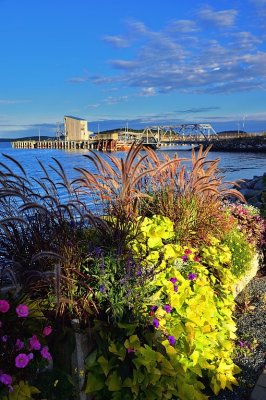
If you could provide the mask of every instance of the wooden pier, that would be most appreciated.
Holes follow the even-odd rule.
[[[77,141],[47,140],[26,140],[22,141],[20,140],[12,142],[12,147],[18,149],[52,149],[73,150],[78,150],[83,149],[88,150],[109,151],[117,151],[117,141],[110,139],[92,139],[85,141]]]

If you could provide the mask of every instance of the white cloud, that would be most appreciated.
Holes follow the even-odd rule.
[[[135,42],[134,53],[125,52],[125,57],[108,61],[110,66],[114,68],[115,74],[107,76],[95,76],[89,78],[92,83],[111,88],[114,83],[116,88],[135,88],[137,96],[153,96],[159,93],[168,93],[176,91],[187,93],[227,93],[239,91],[265,90],[266,82],[266,55],[264,37],[249,30],[248,25],[238,26],[241,22],[241,15],[237,19],[238,11],[233,9],[215,11],[210,7],[206,6],[194,14],[194,20],[179,20],[171,21],[163,29],[156,31],[150,29],[140,21],[129,21],[126,36]],[[109,97],[104,103],[113,104],[126,100],[121,96],[117,98]],[[122,38],[119,36],[113,36],[110,38]],[[223,29],[212,29],[214,27]],[[260,4],[265,2],[261,0]]]
[[[124,95],[125,96],[114,97],[110,96],[105,99],[104,102],[109,105],[112,105],[127,101],[128,100],[128,96]]]
[[[88,108],[90,108],[94,109],[99,107],[101,105],[98,103],[94,104],[90,104],[89,103]]]
[[[195,32],[199,31],[199,27],[197,25],[195,21],[189,20],[177,20],[172,22],[171,22],[169,26],[168,31],[170,31],[182,33],[188,33]]]
[[[214,25],[217,27],[223,28],[227,28],[233,26],[235,22],[235,20],[238,14],[238,11],[233,9],[226,10],[220,11],[214,11],[211,7],[207,6],[207,7],[201,9],[197,14],[198,18],[204,22]]]
[[[134,61],[120,60],[111,60],[110,63],[114,68],[123,69],[131,69],[136,67],[137,65],[138,64]]]
[[[120,36],[109,36],[107,35],[103,37],[103,39],[105,42],[110,44],[118,48],[125,48],[130,46],[130,44],[128,40]]]
[[[153,96],[157,95],[156,94],[156,91],[154,87],[146,87],[148,88],[143,88],[140,94],[140,96],[148,97]]]

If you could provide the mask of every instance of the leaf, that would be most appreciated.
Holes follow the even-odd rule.
[[[14,385],[13,390],[14,391],[10,393],[8,399],[11,400],[31,400],[33,399],[32,395],[35,394],[40,393],[39,389],[38,389],[35,387],[28,384],[28,382],[24,381],[20,381],[18,384]]]
[[[105,384],[105,380],[103,375],[101,375],[89,373],[87,379],[86,386],[84,392],[88,394],[91,393],[93,393],[99,391],[104,388]]]
[[[97,350],[95,350],[91,353],[90,353],[88,357],[86,358],[85,363],[85,367],[86,369],[90,369],[96,365],[97,364],[96,362],[97,354]]]
[[[122,385],[122,381],[120,375],[119,377],[117,371],[113,371],[108,377],[106,381],[107,386],[110,391],[118,391],[121,389]]]
[[[106,376],[107,376],[111,368],[111,367],[108,361],[105,357],[101,356],[97,360],[101,367],[105,375]]]

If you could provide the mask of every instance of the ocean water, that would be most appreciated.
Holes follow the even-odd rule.
[[[83,156],[90,153],[88,150],[83,150],[69,151],[53,149],[12,149],[11,144],[6,142],[0,142],[0,162],[10,166],[15,170],[17,169],[15,165],[8,160],[4,155],[11,156],[21,164],[29,176],[39,179],[44,176],[43,172],[38,162],[39,159],[48,169],[51,177],[56,179],[56,175],[49,165],[55,166],[54,157],[61,163],[65,170],[69,179],[75,179],[80,175],[74,168],[85,168],[93,172],[95,171],[93,163]],[[250,179],[254,176],[258,176],[263,175],[266,171],[266,153],[247,153],[213,152],[209,152],[208,157],[209,160],[220,158],[219,167],[225,180],[233,181],[241,179]],[[117,152],[111,154],[121,158],[126,158],[126,152]],[[181,157],[190,157],[190,152],[182,151],[177,154]],[[167,151],[168,157],[174,157],[176,151]],[[97,153],[105,159],[108,159],[108,154],[102,153]],[[163,150],[158,153],[162,154]],[[1,164],[0,169],[2,169]]]

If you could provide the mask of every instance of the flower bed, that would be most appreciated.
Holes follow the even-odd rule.
[[[199,400],[208,398],[206,393],[210,390],[216,395],[225,388],[232,390],[240,371],[234,360],[236,325],[233,315],[235,304],[233,292],[239,290],[239,282],[249,274],[255,254],[263,243],[265,223],[256,210],[239,204],[226,204],[224,200],[233,195],[244,201],[238,192],[222,182],[217,167],[218,161],[206,161],[207,151],[192,152],[190,171],[179,158],[159,160],[155,153],[148,150],[146,155],[140,155],[140,146],[132,147],[125,160],[118,160],[111,156],[108,163],[95,154],[90,157],[99,172],[95,175],[86,170],[79,170],[81,178],[69,184],[62,168],[57,161],[58,173],[63,182],[58,186],[50,181],[46,170],[42,185],[45,195],[41,196],[33,191],[29,179],[10,174],[10,169],[0,177],[0,211],[4,217],[0,222],[1,260],[6,261],[3,268],[4,276],[16,288],[20,286],[24,301],[20,301],[16,291],[5,292],[2,299],[1,328],[15,326],[12,338],[8,338],[12,349],[8,365],[1,365],[0,383],[3,394],[15,399],[16,390],[28,391],[27,398],[41,399],[85,398],[87,394],[94,399],[152,400],[162,399]],[[95,214],[84,202],[84,192],[94,195],[97,207],[101,203],[100,214]],[[83,335],[88,336],[87,354],[82,357],[79,345]],[[57,190],[65,189],[69,198],[67,204],[60,204]],[[53,368],[49,371],[44,369],[43,360],[49,361],[53,356]],[[18,206],[9,201],[10,197],[19,199]],[[76,365],[71,365],[74,350]],[[21,337],[17,330],[22,321]],[[8,315],[11,323],[5,325]]]

